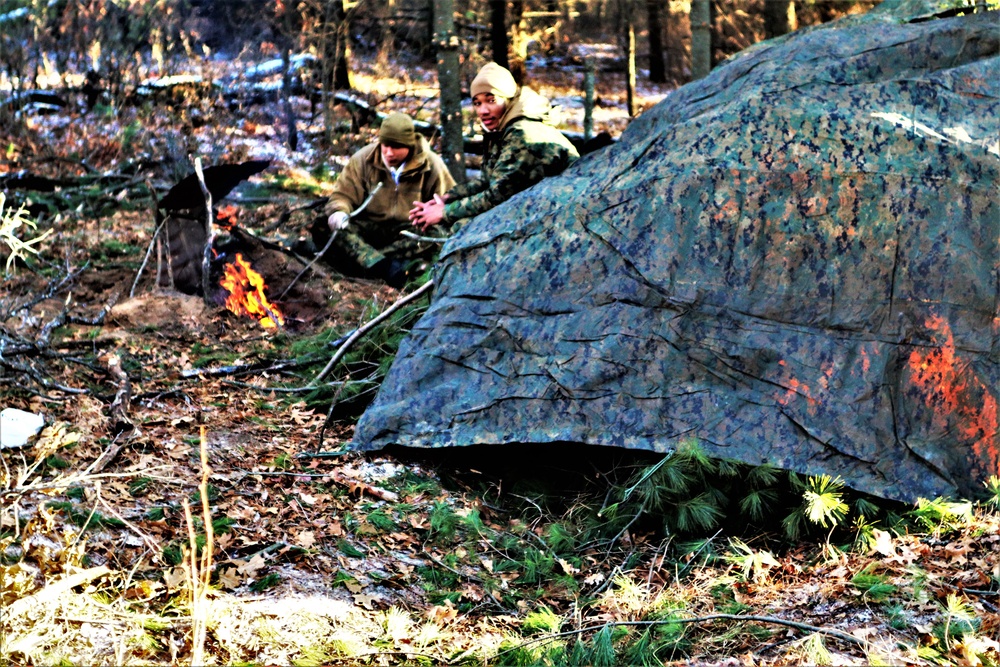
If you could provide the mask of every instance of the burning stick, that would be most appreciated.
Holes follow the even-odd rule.
[[[225,305],[227,309],[238,315],[249,315],[258,319],[263,328],[275,328],[284,324],[283,316],[279,309],[268,301],[264,293],[265,286],[263,276],[252,268],[241,253],[237,253],[233,262],[225,265],[224,275],[219,284],[229,292]]]
[[[296,276],[279,296],[275,301],[281,301],[292,287],[304,274],[308,270],[312,267],[314,263],[328,251],[336,237],[339,230],[333,230],[330,238],[322,249],[316,253],[314,257]],[[353,219],[365,210],[375,195],[381,188],[384,183],[378,182],[369,195],[359,207],[348,215],[348,219]]]

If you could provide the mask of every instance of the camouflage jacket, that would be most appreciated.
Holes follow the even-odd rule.
[[[408,214],[414,201],[427,201],[437,194],[444,194],[455,182],[441,158],[431,151],[425,138],[419,136],[419,142],[407,161],[397,185],[382,159],[378,142],[366,146],[354,154],[334,184],[334,190],[324,212],[327,217],[335,212],[350,213],[360,206],[379,182],[383,186],[362,213],[338,233],[334,243],[338,248],[364,268],[370,268],[387,256],[408,257],[429,246],[400,236],[399,232],[410,228]]]
[[[444,216],[445,223],[453,223],[461,219],[473,217],[494,207],[549,176],[557,175],[579,157],[578,152],[562,133],[546,122],[550,108],[547,100],[529,89],[522,88],[521,93],[514,99],[501,128],[486,135],[481,175],[475,180],[453,187],[448,193]]]

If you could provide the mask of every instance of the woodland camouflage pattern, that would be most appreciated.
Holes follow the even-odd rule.
[[[524,87],[520,95],[522,116],[513,120],[501,130],[486,133],[481,175],[476,179],[449,189],[449,202],[445,209],[444,222],[452,223],[481,214],[547,177],[558,174],[579,157],[577,150],[564,135],[546,122],[550,111],[548,101],[530,89]]]
[[[432,305],[404,343],[378,397],[359,422],[352,447],[366,451],[394,443],[422,447],[567,441],[670,452],[682,438],[696,438],[710,455],[841,477],[855,489],[903,501],[946,494],[975,495],[989,475],[999,474],[998,402],[1000,389],[1000,26],[996,10],[942,18],[932,3],[889,0],[874,10],[757,45],[720,66],[708,78],[682,88],[632,123],[619,144],[581,159],[570,169],[475,219],[443,248]]]

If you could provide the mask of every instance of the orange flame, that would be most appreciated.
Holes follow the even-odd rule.
[[[997,440],[1000,429],[998,422],[998,403],[988,387],[957,357],[952,333],[949,324],[941,316],[931,316],[925,323],[926,327],[940,334],[944,341],[939,346],[912,351],[908,359],[913,384],[922,392],[925,405],[932,410],[936,418],[942,420],[954,420],[960,433],[973,442],[972,450],[986,466],[988,474],[1000,474],[1000,453]]]
[[[216,213],[216,224],[223,229],[229,230],[234,226],[237,221],[239,211],[234,205],[227,205],[224,207],[219,209]]]
[[[224,274],[219,284],[229,292],[225,305],[227,309],[238,315],[247,315],[258,320],[263,328],[274,328],[279,325],[284,325],[283,315],[277,307],[269,303],[264,293],[266,287],[263,277],[249,266],[241,254],[237,252],[234,262],[224,265]]]

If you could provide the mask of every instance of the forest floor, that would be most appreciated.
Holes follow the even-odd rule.
[[[646,517],[610,535],[582,532],[580,516],[598,517],[607,496],[650,460],[606,451],[579,465],[555,457],[518,472],[517,452],[335,454],[350,441],[355,413],[326,418],[330,400],[307,390],[346,332],[371,319],[404,293],[378,283],[340,278],[326,267],[303,274],[300,303],[274,301],[289,311],[285,325],[272,330],[211,302],[155,287],[155,260],[139,273],[156,226],[148,203],[105,189],[20,234],[54,233],[38,245],[39,256],[11,266],[0,300],[6,342],[47,339],[35,352],[22,350],[0,373],[0,406],[43,415],[46,428],[25,447],[2,450],[0,664],[26,664],[686,664],[697,665],[1000,664],[1000,514],[995,506],[938,500],[905,509],[894,531],[869,528],[867,542],[849,528],[791,542],[776,529],[753,534],[729,528],[678,536]],[[207,165],[265,158],[273,163],[221,203],[241,228],[292,248],[305,239],[312,201],[330,191],[331,169],[374,135],[370,127],[351,133],[348,112],[338,111],[342,131],[327,145],[315,120],[302,123],[299,151],[287,149],[277,103],[234,110],[200,99],[177,105],[25,116],[21,127],[3,133],[5,173],[23,169],[51,178],[109,171],[144,160],[157,166],[143,177],[164,188],[191,170],[189,156],[202,155]],[[434,90],[433,72],[412,67],[405,73],[358,72],[357,85],[384,111],[399,109],[427,115]],[[596,128],[618,136],[627,123],[620,74],[600,77]],[[532,82],[571,111],[568,128],[577,130],[579,74],[538,69]],[[268,282],[283,285],[302,267],[290,258]],[[644,88],[640,106],[649,106],[670,91]],[[110,417],[126,388],[126,424]],[[11,190],[6,206],[16,208],[34,194]],[[309,102],[298,100],[300,119],[309,116]],[[359,361],[351,372],[379,373]],[[374,390],[371,386],[352,397],[356,405]]]

